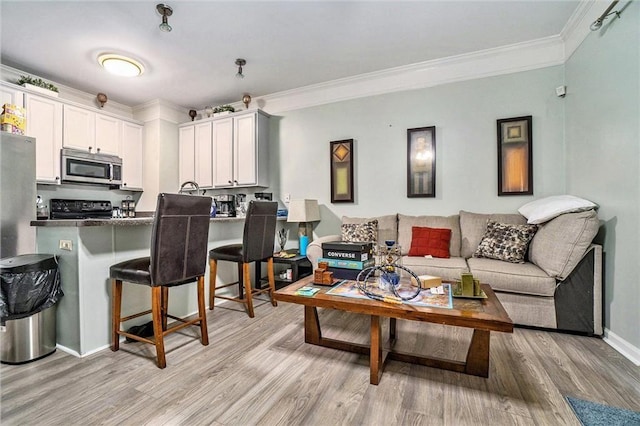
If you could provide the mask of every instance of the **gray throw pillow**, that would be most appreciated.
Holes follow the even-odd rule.
[[[478,247],[472,257],[481,257],[495,259],[515,263],[524,263],[529,243],[537,230],[537,225],[515,225],[497,222],[489,220],[487,224],[486,230]]]

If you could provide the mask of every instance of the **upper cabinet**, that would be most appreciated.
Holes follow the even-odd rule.
[[[24,106],[23,100],[24,92],[18,89],[13,88],[2,85],[0,88],[0,107],[6,104],[10,104],[22,107]]]
[[[143,186],[143,126],[123,121],[122,125],[121,154],[123,162],[123,182],[120,189],[135,190],[142,190]]]
[[[64,105],[63,138],[63,144],[65,148],[72,148],[87,151],[93,153],[98,153],[116,155],[120,155],[121,120],[113,117],[96,113],[87,109],[70,105]]]
[[[43,97],[30,94],[25,94],[24,99],[27,116],[27,126],[26,135],[36,138],[36,179],[38,183],[60,184],[61,175],[60,170],[61,164],[60,151],[62,147],[62,133],[63,107],[62,103],[48,97]]]
[[[241,112],[218,118],[206,119],[196,123],[183,124],[180,128],[180,181],[195,180],[202,188],[228,188],[237,187],[268,186],[268,151],[269,115],[259,110]]]

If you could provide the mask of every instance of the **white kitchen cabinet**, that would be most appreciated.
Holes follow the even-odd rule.
[[[0,107],[6,104],[10,104],[22,107],[24,106],[24,92],[18,89],[13,88],[2,85],[0,88]]]
[[[95,113],[86,109],[77,107],[70,105],[64,105],[63,128],[63,147],[77,149],[95,153]]]
[[[135,190],[143,190],[143,182],[143,127],[136,124],[122,121],[121,155],[123,162],[123,167],[122,171],[123,177],[122,189]]]
[[[226,118],[213,121],[212,124],[213,143],[214,187],[224,187],[233,185],[233,118]]]
[[[95,113],[95,148],[94,152],[119,156],[120,154],[122,130],[121,130],[123,121],[113,117]]]
[[[190,125],[179,128],[179,164],[178,171],[180,184],[187,181],[195,181],[195,126]]]
[[[187,181],[195,181],[202,188],[213,188],[212,139],[212,123],[208,121],[206,122],[180,127],[179,132],[179,179],[180,183]]]
[[[36,179],[38,183],[47,183],[60,184],[61,174],[60,168],[61,164],[60,152],[62,147],[62,142],[63,132],[62,128],[63,116],[63,104],[50,98],[29,94],[25,94],[24,98],[27,115],[27,128],[26,135],[36,138]]]
[[[228,123],[224,123],[219,132],[214,131],[215,188],[236,187],[269,186],[268,161],[269,116],[264,112],[257,110],[255,111],[238,113],[224,120],[232,120],[231,132]]]

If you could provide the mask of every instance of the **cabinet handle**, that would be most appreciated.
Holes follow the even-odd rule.
[[[232,184],[232,181],[230,180],[227,182],[230,184]]]
[[[59,175],[58,177],[57,175],[55,178],[56,181],[59,181],[60,179]]]
[[[238,182],[237,180],[236,180],[234,180],[234,184],[236,184],[237,186]]]
[[[124,184],[123,182],[123,186],[127,186],[127,185],[126,181]]]
[[[89,152],[91,152],[92,148],[90,145],[88,148]]]
[[[99,148],[97,148],[97,152],[99,153],[101,149]]]

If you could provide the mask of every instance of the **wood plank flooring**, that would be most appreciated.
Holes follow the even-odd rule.
[[[580,425],[562,396],[566,395],[634,410],[640,411],[640,370],[599,339],[518,328],[513,334],[491,333],[490,375],[487,379],[393,361],[388,362],[379,386],[369,385],[368,357],[305,344],[303,340],[303,307],[284,303],[275,308],[265,301],[258,301],[255,319],[250,319],[236,303],[228,302],[208,312],[210,346],[204,347],[196,339],[197,327],[187,329],[166,337],[167,369],[161,370],[155,366],[153,347],[139,343],[123,343],[119,352],[104,351],[82,359],[58,351],[45,359],[21,366],[1,365],[1,425],[423,425]],[[398,349],[463,360],[472,330],[398,320]],[[319,310],[324,336],[367,341],[369,318],[330,310]]]

